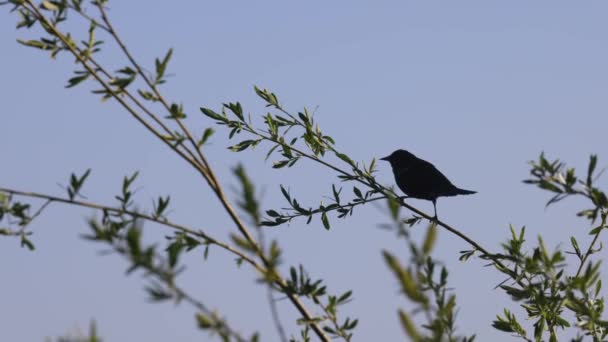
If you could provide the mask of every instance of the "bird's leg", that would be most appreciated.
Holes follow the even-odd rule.
[[[432,201],[434,208],[434,215],[432,219],[433,221],[437,221],[438,219],[437,214],[436,203],[436,199],[433,199]]]

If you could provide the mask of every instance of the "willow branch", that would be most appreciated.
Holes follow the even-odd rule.
[[[173,132],[169,128],[159,117],[150,111],[139,99],[126,89],[124,89],[124,94],[139,108],[158,125],[170,136],[175,137]],[[113,36],[113,29],[100,23],[82,11],[82,9],[78,9],[71,5],[67,5],[77,13],[90,22],[94,24]],[[108,72],[91,56],[87,58],[93,65],[109,79],[114,77]],[[183,147],[184,149],[193,160],[197,159],[191,150],[184,146]],[[139,65],[135,64],[136,67],[139,71]],[[146,74],[140,73],[140,75],[144,76]]]
[[[279,337],[282,342],[288,342],[287,336],[284,328],[281,322],[280,315],[277,308],[276,301],[273,297],[273,290],[271,286],[268,286],[267,293],[267,299],[269,303],[270,308],[273,321]]]
[[[100,76],[92,66],[88,64],[85,58],[70,40],[51,23],[38,9],[31,0],[25,0],[23,4],[24,8],[35,16],[43,25],[47,31],[57,37],[87,71],[91,75],[102,85],[103,89],[134,117],[140,123],[155,136],[160,139],[198,171],[213,190],[239,231],[253,246],[257,255],[266,269],[270,269],[272,266],[257,243],[250,233],[247,227],[242,221],[225,194],[216,176],[201,151],[197,147],[197,151],[202,165],[195,158],[191,158],[178,148],[165,139],[160,132],[149,123],[118,94],[112,90],[111,86]],[[298,297],[285,291],[289,299],[319,338],[323,341],[331,341]],[[136,62],[126,48],[120,39],[116,40],[129,59],[138,69],[140,75],[157,95],[165,107],[170,111],[169,105]],[[276,270],[274,283],[282,289],[287,290],[287,282]],[[196,145],[190,134],[181,121],[177,120],[190,141]],[[103,17],[105,12],[102,6],[99,6]],[[113,28],[108,25],[109,19],[105,24],[113,32]]]
[[[137,61],[133,56],[118,34],[111,23],[101,2],[97,2],[96,4],[99,9],[102,19],[106,26],[110,34],[114,39],[127,58],[136,69],[138,73],[153,92],[169,114],[171,112],[170,106],[156,86],[145,73]],[[176,117],[175,120],[184,134],[185,134],[188,140],[196,151],[200,160],[206,168],[208,166],[205,159],[191,134],[191,133],[183,123],[181,118]]]
[[[222,189],[217,182],[217,187],[212,187],[224,208],[228,213],[232,220],[236,225],[239,231],[253,247],[256,251],[256,253],[266,268],[271,270],[272,266],[257,242],[253,237],[244,223],[238,215]],[[321,328],[318,323],[314,322],[314,317],[307,309],[298,296],[287,291],[288,287],[287,283],[278,270],[275,270],[275,284],[281,288],[288,298],[300,313],[306,320],[317,336],[323,341],[329,341],[331,340]],[[215,176],[212,170],[208,169],[212,180],[216,180]]]
[[[64,35],[44,16],[30,0],[24,2],[30,6],[25,8],[39,20],[57,37],[79,62],[100,84],[104,89],[106,91],[117,101],[139,122],[150,132],[173,150],[196,169],[200,171],[200,166],[193,160],[184,154],[184,152],[179,149],[164,138],[162,134],[161,134],[145,120],[120,96],[114,92],[109,84],[88,64],[86,60]]]
[[[252,266],[261,273],[265,272],[264,268],[248,256],[237,249],[221,241],[216,239],[202,230],[197,230],[159,218],[146,214],[121,208],[113,207],[90,202],[65,198],[34,192],[29,192],[13,189],[0,187],[0,192],[32,198],[44,199],[46,201],[43,207],[47,206],[53,202],[68,204],[83,207],[119,214],[125,214],[133,217],[165,226],[190,235],[202,239],[204,243],[215,245],[237,256]],[[38,214],[42,211],[38,209]]]
[[[369,177],[364,178],[350,173],[317,157],[317,156],[307,153],[296,147],[292,146],[266,135],[260,133],[248,124],[243,129],[263,139],[287,148],[295,152],[300,156],[311,160],[329,168],[340,174],[358,182],[382,194],[386,197],[401,198],[393,191],[388,189],[376,182],[373,178]],[[497,267],[504,269],[508,269],[506,265],[499,260],[496,256],[464,233],[448,224],[423,212],[416,208],[400,200],[400,205],[421,217],[430,221],[434,221],[444,229],[455,235],[466,242],[480,252],[482,256],[492,260]],[[523,287],[525,286],[521,280],[516,277],[512,277],[517,283]],[[332,148],[332,152],[338,152]]]
[[[378,196],[380,197],[375,197],[367,199],[363,199],[359,201],[355,202],[349,202],[345,204],[328,206],[322,209],[318,208],[310,211],[306,213],[297,212],[297,211],[293,214],[281,214],[277,218],[282,218],[291,221],[292,219],[304,216],[310,216],[321,213],[325,213],[342,209],[351,209],[357,206],[380,200],[387,199],[387,196]],[[282,208],[285,209],[295,211],[294,209],[288,208]]]

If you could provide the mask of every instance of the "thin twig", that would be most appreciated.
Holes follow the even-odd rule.
[[[380,197],[375,197],[368,199],[363,200],[356,202],[349,202],[345,204],[339,205],[332,207],[322,209],[318,208],[311,211],[307,213],[301,213],[296,211],[294,214],[280,215],[279,218],[284,218],[290,220],[298,217],[314,215],[320,213],[334,211],[340,209],[353,208],[353,207],[380,200],[388,198],[385,196],[378,196]],[[290,210],[295,210],[290,208],[286,208]]]
[[[79,52],[59,30],[50,22],[47,19],[30,0],[24,1],[31,7],[25,7],[30,13],[34,14],[37,19],[44,23],[48,28],[70,51],[77,59],[84,68],[101,84],[103,88],[127,110],[131,115],[154,135],[168,146],[184,159],[190,163],[195,169],[199,170],[200,168],[196,161],[191,159],[169,142],[153,127],[136,112],[130,105],[126,103],[124,99],[116,94],[111,88],[86,61]]]
[[[276,301],[273,297],[273,290],[272,286],[268,285],[267,290],[267,299],[269,303],[270,308],[273,321],[281,342],[288,342],[287,336],[281,321],[277,306]]]
[[[575,275],[575,278],[579,276],[587,260],[592,253],[593,255],[593,249],[603,229],[601,229],[595,234],[595,235],[585,254],[581,260],[580,264]],[[602,218],[601,227],[604,228],[606,225],[606,221],[607,215],[603,213],[602,214]]]
[[[147,275],[150,274],[155,275],[160,282],[164,283],[170,291],[172,291],[175,296],[176,302],[183,300],[191,305],[201,312],[204,313],[212,319],[216,325],[212,328],[218,332],[222,329],[222,333],[232,336],[239,342],[243,342],[248,341],[233,329],[223,320],[218,317],[216,313],[209,308],[201,301],[191,295],[177,285],[173,276],[169,276],[159,267],[152,264],[148,267],[146,267]],[[115,251],[131,261],[132,261],[127,254],[127,250],[114,242],[111,244]],[[163,262],[162,258],[157,256],[157,257],[161,263]]]
[[[252,245],[256,251],[256,253],[266,268],[271,270],[272,266],[271,264],[264,254],[264,252],[253,238],[245,224],[242,221],[228,200],[222,188],[216,183],[218,187],[212,187],[212,188],[227,212],[241,233]],[[313,316],[298,297],[298,296],[287,291],[288,287],[286,282],[278,270],[274,270],[275,280],[275,284],[281,288],[295,307],[306,320],[317,336],[324,342],[331,340],[316,322],[313,321]],[[217,180],[211,168],[209,172],[212,181],[217,182]]]
[[[382,194],[387,197],[400,198],[394,191],[388,189],[371,179],[365,180],[327,162],[313,155],[307,153],[295,147],[260,133],[248,124],[242,128],[246,131],[258,136],[263,139],[279,145],[283,147],[287,147],[299,155],[325,166],[345,176],[371,188],[377,192]],[[403,201],[399,201],[401,206],[430,221],[434,221],[440,226],[468,243],[481,253],[485,257],[492,260],[497,266],[503,269],[508,269],[497,257],[475,241],[459,230],[440,220],[431,216],[408,204]],[[525,284],[519,279],[511,277],[521,286],[525,288]],[[332,150],[337,153],[335,149]]]
[[[171,113],[171,109],[169,103],[164,98],[154,83],[152,83],[139,64],[133,56],[116,31],[111,23],[101,2],[97,2],[96,4],[100,12],[102,19],[109,30],[109,32],[121,49],[125,55],[143,79],[148,86],[154,93],[163,106],[164,106],[168,113]],[[197,145],[190,132],[179,117],[176,117],[175,120],[178,124],[180,128],[186,136],[188,140],[196,151],[200,160],[207,169],[208,167],[200,149]]]
[[[110,32],[109,28],[104,25],[89,15],[82,11],[82,8],[79,9],[74,6],[73,5],[68,3],[67,6],[91,23],[109,33]]]
[[[109,212],[129,215],[133,217],[155,223],[172,228],[187,234],[201,238],[206,243],[217,246],[229,252],[234,254],[248,263],[261,273],[265,272],[264,268],[251,258],[235,248],[214,238],[201,230],[195,230],[191,228],[142,213],[94,203],[77,200],[73,200],[45,194],[33,192],[28,192],[7,188],[0,187],[0,192],[32,198],[45,199],[47,205],[52,202],[56,202],[74,205]]]
[[[210,186],[241,233],[253,247],[265,268],[270,269],[272,266],[257,243],[228,200],[215,175],[200,149],[196,148],[202,165],[194,158],[192,159],[179,149],[168,141],[138,113],[120,96],[114,92],[109,84],[105,82],[92,66],[88,64],[77,48],[46,18],[30,0],[24,0],[24,8],[34,15],[44,25],[48,32],[56,36],[94,78],[101,84],[105,91],[115,99],[139,122],[143,125],[154,135],[161,140],[188,162],[192,166],[199,171],[205,180]],[[285,291],[290,300],[319,338],[323,341],[330,341],[330,339],[317,323],[313,321],[313,317],[297,296]],[[151,82],[128,51],[118,36],[114,35],[117,42],[143,78],[157,95],[162,104],[170,111],[170,107],[158,90]],[[287,290],[287,283],[278,271],[274,271],[275,282],[282,290]],[[197,146],[193,138],[179,119],[176,120],[193,145]],[[112,33],[113,29],[109,24],[102,5],[98,4],[104,21]]]
[[[52,199],[47,199],[44,204],[42,204],[39,208],[29,219],[26,224],[23,225],[22,230],[24,231],[27,226],[28,225],[38,217],[53,201]]]

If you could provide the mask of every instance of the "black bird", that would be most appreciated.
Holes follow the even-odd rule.
[[[434,218],[437,218],[436,202],[438,197],[474,194],[475,191],[461,189],[452,184],[433,164],[417,157],[411,153],[405,150],[397,150],[390,155],[380,159],[390,162],[398,187],[409,197],[432,201],[435,214]]]

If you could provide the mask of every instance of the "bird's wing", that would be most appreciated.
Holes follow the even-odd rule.
[[[424,160],[420,160],[418,167],[422,175],[421,180],[429,191],[441,196],[445,196],[450,194],[456,187],[451,183],[447,177],[443,174],[431,163]]]

